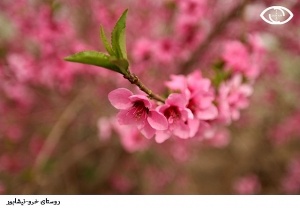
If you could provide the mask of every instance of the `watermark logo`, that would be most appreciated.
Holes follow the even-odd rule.
[[[288,9],[284,7],[280,6],[273,6],[266,8],[260,15],[261,18],[266,22],[273,25],[281,25],[286,23],[292,19],[293,17],[293,13]]]

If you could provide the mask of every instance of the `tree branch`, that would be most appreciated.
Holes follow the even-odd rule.
[[[222,18],[216,23],[214,28],[212,30],[206,37],[202,44],[194,51],[190,59],[182,64],[181,64],[180,68],[182,73],[189,73],[192,69],[193,64],[201,59],[201,56],[208,47],[212,41],[216,37],[223,32],[226,27],[227,24],[235,18],[240,16],[242,13],[249,0],[243,0],[243,1],[233,8],[226,16]]]
[[[130,83],[135,85],[139,87],[139,89],[147,94],[150,99],[153,99],[163,103],[165,102],[165,99],[158,95],[152,92],[152,90],[151,90],[142,83],[138,77],[134,74],[130,73],[129,75],[124,75],[124,78],[128,80]]]
[[[53,127],[45,141],[45,142],[41,150],[36,159],[33,169],[34,172],[38,172],[42,169],[49,159],[51,153],[57,145],[61,137],[69,125],[75,118],[78,114],[78,112],[82,107],[87,94],[87,87],[85,87],[85,88],[81,90],[77,96],[74,99],[66,108]]]

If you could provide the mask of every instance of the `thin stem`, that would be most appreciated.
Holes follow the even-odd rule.
[[[165,99],[161,97],[161,96],[154,93],[149,88],[145,86],[135,74],[129,73],[131,74],[125,75],[124,76],[125,80],[126,79],[132,84],[133,84],[140,88],[139,89],[147,94],[150,99],[153,99],[163,103],[165,102]]]
[[[66,108],[57,121],[51,130],[49,134],[46,139],[42,149],[38,155],[35,162],[33,169],[33,170],[37,172],[41,170],[47,162],[51,156],[51,152],[54,150],[63,134],[71,122],[75,119],[77,115],[79,110],[83,107],[85,98],[87,97],[88,87],[84,87],[79,93]]]

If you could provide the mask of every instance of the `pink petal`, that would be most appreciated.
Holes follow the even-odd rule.
[[[240,90],[244,95],[249,96],[253,93],[253,88],[249,85],[243,84],[245,85],[241,85],[240,88]]]
[[[180,121],[181,122],[177,122],[172,125],[172,131],[174,135],[179,137],[180,138],[185,139],[189,138],[190,133],[190,129],[189,126]]]
[[[117,115],[117,120],[120,125],[132,125],[136,124],[136,119],[133,114],[130,110],[133,110],[131,109],[129,110],[121,110]]]
[[[151,104],[149,98],[144,95],[133,95],[128,98],[132,101],[130,102],[141,101],[144,103],[145,107],[146,107],[150,108],[151,106]]]
[[[232,113],[232,120],[238,120],[240,118],[240,114],[239,110],[233,110]]]
[[[192,119],[188,120],[188,125],[190,129],[190,133],[189,137],[194,137],[198,131],[200,122],[198,119]]]
[[[170,107],[169,105],[165,104],[163,105],[161,105],[156,108],[157,111],[163,113],[166,109]]]
[[[173,90],[180,90],[181,92],[185,90],[187,87],[187,85],[185,77],[182,75],[171,75],[171,81],[169,81],[165,82],[165,85],[169,88]]]
[[[169,131],[158,131],[157,130],[155,139],[157,143],[162,143],[168,139],[170,138],[171,134]]]
[[[210,107],[204,110],[198,111],[197,114],[197,118],[203,120],[210,120],[215,119],[218,115],[218,111],[216,106],[212,105]]]
[[[127,109],[132,106],[132,102],[130,101],[129,97],[133,95],[133,94],[130,90],[123,88],[119,88],[115,90],[114,90],[108,94],[108,96],[109,100],[113,106],[117,109],[118,109],[122,110]]]
[[[170,94],[166,101],[166,105],[167,104],[175,106],[178,106],[180,108],[185,108],[187,104],[187,100],[185,96],[183,94],[173,93],[174,94]]]
[[[161,114],[154,110],[151,110],[149,113],[149,115],[147,119],[147,120],[151,126],[152,127],[157,130],[166,130],[168,128],[168,124],[167,120],[164,115]]]
[[[185,109],[180,111],[181,115],[181,118],[185,120],[189,119],[193,119],[194,117],[194,115],[190,109],[186,108]]]
[[[134,112],[137,110],[134,108],[132,108],[128,110],[121,110],[117,115],[117,119],[120,125],[135,125],[139,128],[141,128],[145,125],[146,121],[146,117],[135,118],[137,117],[134,114]]]
[[[147,139],[151,139],[154,135],[156,133],[155,129],[152,128],[148,123],[149,122],[145,122],[145,123],[144,127],[140,129],[140,131]]]

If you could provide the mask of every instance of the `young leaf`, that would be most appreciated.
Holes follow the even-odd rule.
[[[103,27],[101,25],[100,30],[100,37],[102,41],[102,42],[105,47],[107,51],[111,56],[115,56],[115,55],[114,51],[113,51],[111,46],[107,39],[107,38],[104,31]]]
[[[127,60],[125,59],[115,59],[114,57],[110,57],[110,62],[118,67],[122,73],[123,74],[129,74],[129,69],[128,71],[129,64]]]
[[[109,56],[103,53],[102,53],[95,51],[83,51],[69,56],[64,59],[65,60],[67,61],[80,63],[85,64],[98,66],[112,70],[119,73],[123,74],[118,66],[112,63],[110,60]]]
[[[117,58],[120,59],[127,59],[126,44],[126,33],[125,35],[126,29],[126,19],[128,10],[125,10],[122,15],[117,22],[112,32],[111,38],[112,48],[115,53]]]

